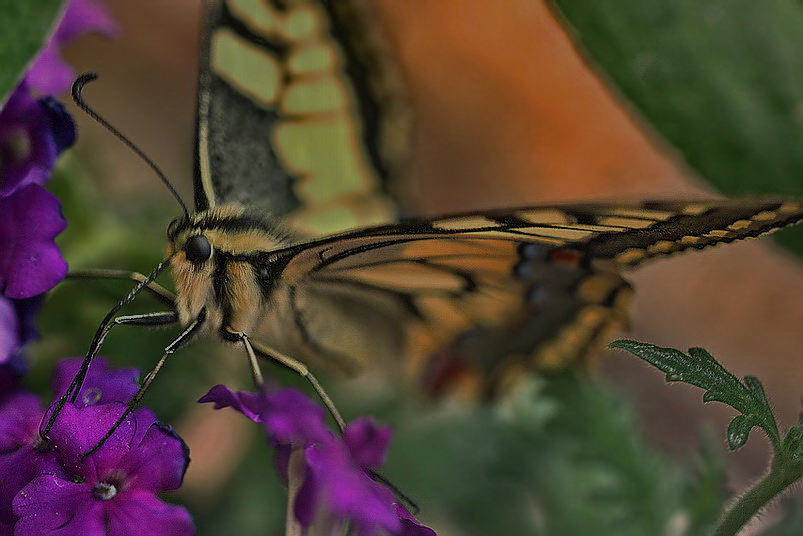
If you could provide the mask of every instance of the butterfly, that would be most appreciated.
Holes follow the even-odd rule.
[[[140,284],[108,314],[92,342],[88,358],[96,355],[109,331],[117,324],[180,325],[183,329],[143,384],[136,404],[169,355],[204,332],[242,346],[248,356],[255,381],[261,382],[257,357],[268,357],[306,376],[340,422],[333,405],[309,368],[329,365],[350,373],[378,367],[413,380],[428,394],[456,391],[490,398],[530,369],[554,370],[587,360],[626,321],[631,289],[621,272],[653,258],[763,234],[803,219],[803,205],[794,201],[736,200],[599,203],[534,206],[425,218],[397,218],[392,190],[408,131],[402,98],[393,93],[399,78],[386,65],[381,42],[365,13],[353,2],[211,0],[207,2],[198,103],[194,212],[187,209],[168,228],[167,258],[148,276],[135,276]],[[117,313],[141,291],[151,291],[173,307],[168,312],[118,317]],[[154,283],[169,267],[175,279],[175,297]]]

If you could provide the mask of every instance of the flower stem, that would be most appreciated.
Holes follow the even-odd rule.
[[[780,462],[776,456],[771,464],[769,472],[742,495],[733,502],[723,514],[712,532],[712,536],[735,536],[742,527],[762,508],[802,476],[797,465]]]
[[[294,448],[291,452],[288,467],[288,491],[286,521],[286,529],[285,536],[300,536],[304,533],[304,529],[296,517],[294,507],[297,494],[303,482],[303,476],[304,468],[303,464],[304,456],[304,449],[300,448]]]

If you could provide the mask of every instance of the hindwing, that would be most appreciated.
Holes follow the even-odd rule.
[[[348,370],[358,370],[377,360],[399,363],[431,393],[456,386],[490,395],[522,368],[557,369],[588,358],[613,331],[625,326],[631,288],[619,272],[655,257],[756,236],[801,220],[803,211],[799,202],[719,201],[573,205],[524,208],[432,219],[413,219],[390,225],[356,230],[273,252],[268,262],[283,268],[272,283],[272,309],[268,314],[271,340],[282,341],[283,348],[306,360],[326,360]]]

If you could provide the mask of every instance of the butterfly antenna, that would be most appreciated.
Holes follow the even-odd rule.
[[[189,219],[189,211],[186,205],[170,181],[154,162],[145,153],[123,134],[100,115],[83,100],[82,93],[83,89],[86,84],[93,81],[98,78],[98,74],[93,72],[81,74],[74,82],[72,86],[72,97],[77,106],[121,141],[146,163],[157,175],[180,205],[184,213],[185,219]]]

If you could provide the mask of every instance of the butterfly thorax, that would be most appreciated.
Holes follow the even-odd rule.
[[[181,323],[188,324],[205,310],[207,330],[224,334],[228,330],[250,333],[259,321],[271,295],[277,274],[281,271],[281,260],[271,253],[292,242],[289,234],[273,221],[240,205],[230,204],[192,214],[189,219],[177,219],[168,227],[168,244],[167,253],[170,258],[177,292],[177,307]]]

